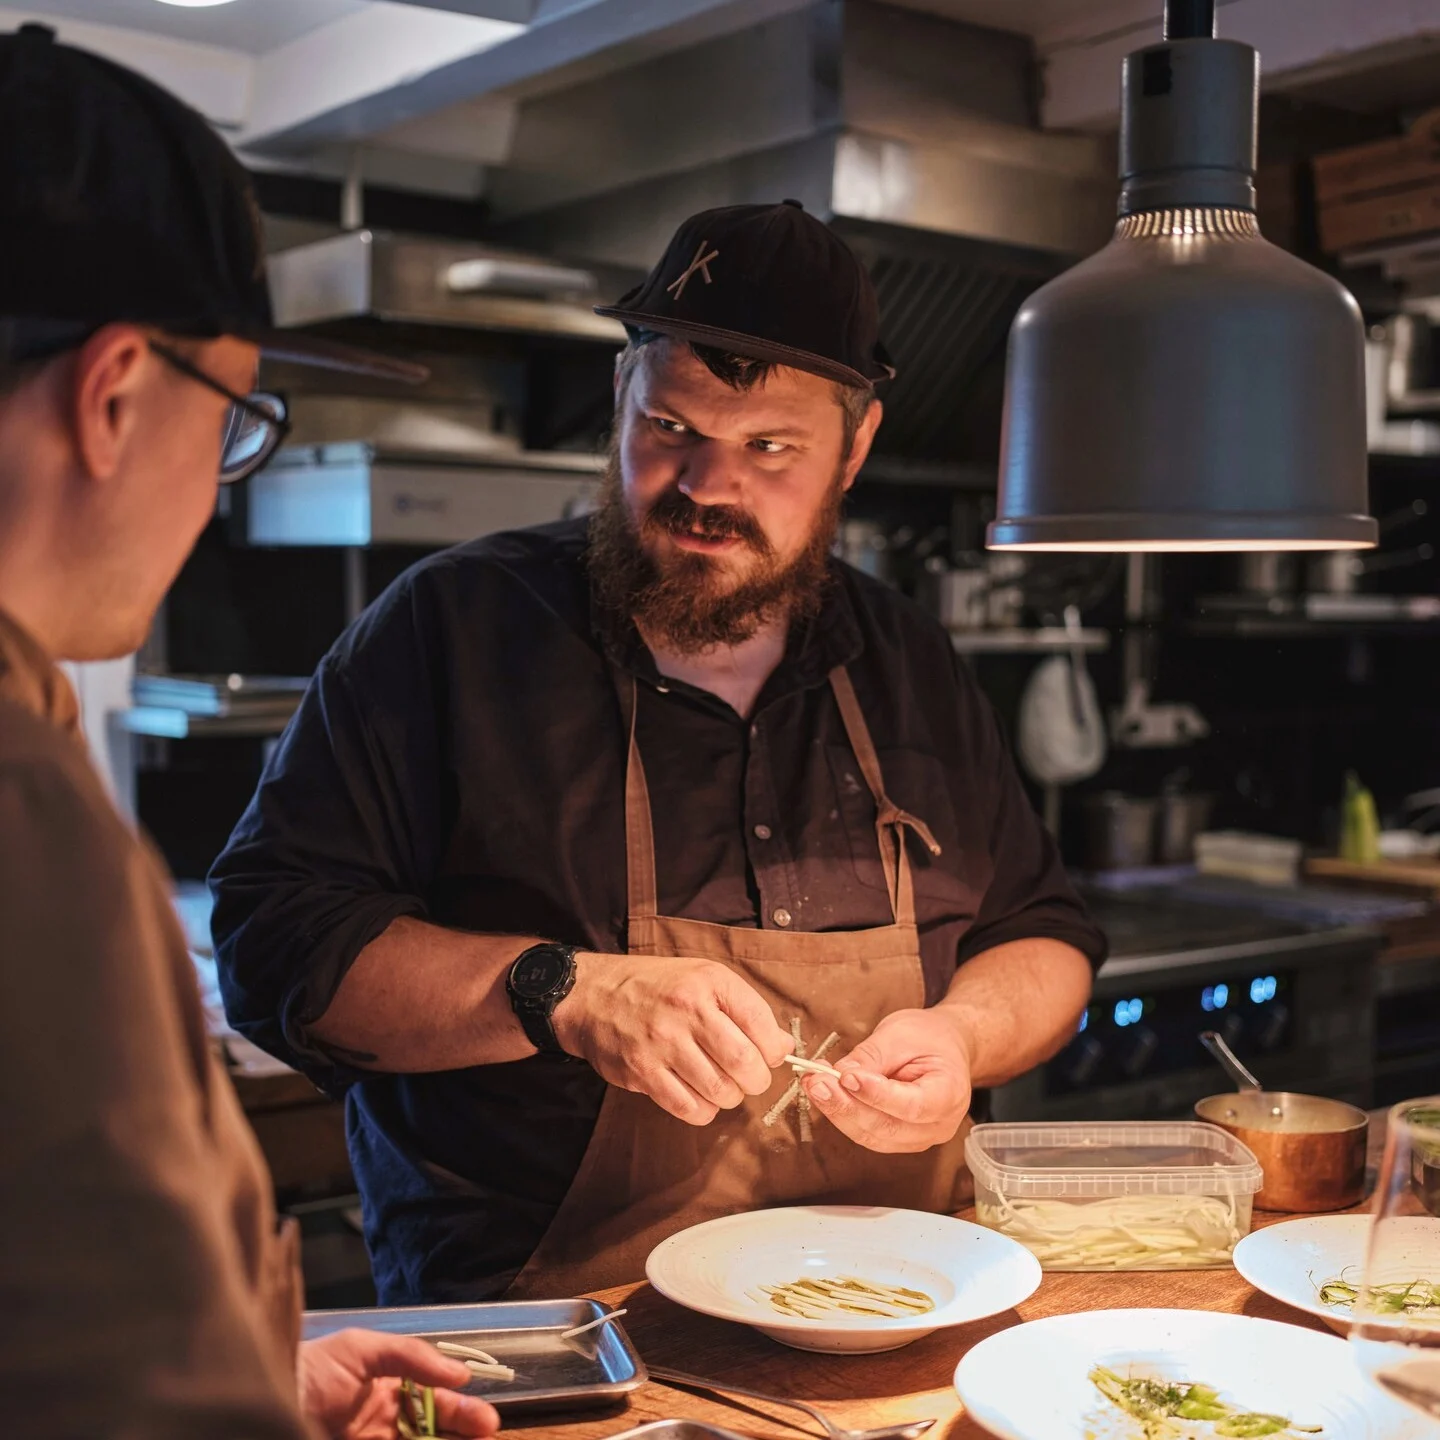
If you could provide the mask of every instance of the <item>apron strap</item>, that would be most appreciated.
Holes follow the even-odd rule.
[[[915,832],[933,855],[941,855],[941,848],[924,821],[895,805],[886,794],[878,755],[846,668],[842,664],[831,671],[828,679],[839,708],[847,737],[876,805],[876,830],[895,922],[906,926],[915,924],[913,877],[904,837],[906,828]],[[617,676],[624,723],[628,738],[625,786],[625,811],[628,917],[645,920],[658,916],[658,892],[652,815],[647,783],[637,739],[638,683],[634,676]]]
[[[658,913],[658,893],[652,816],[646,778],[636,736],[638,685],[636,678],[617,675],[619,693],[628,741],[625,787],[625,815],[628,917],[632,922],[636,919],[653,919]]]
[[[886,794],[878,754],[846,668],[842,664],[829,673],[829,681],[839,709],[847,737],[876,805],[876,830],[882,861],[885,865],[893,915],[897,924],[915,925],[913,877],[905,840],[905,829],[914,830],[932,855],[940,856],[941,848],[926,823],[895,805]]]

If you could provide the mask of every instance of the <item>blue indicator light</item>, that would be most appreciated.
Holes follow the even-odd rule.
[[[1080,1018],[1078,1029],[1078,1033],[1083,1033],[1088,1027],[1090,1011],[1087,1009]]]
[[[1117,1026],[1122,1028],[1139,1022],[1143,1015],[1143,1001],[1137,997],[1132,999],[1118,1001],[1115,1006],[1113,1014],[1114,1021]]]
[[[1278,983],[1274,975],[1254,978],[1250,983],[1249,992],[1250,998],[1253,1003],[1260,1004],[1272,1000],[1277,995]]]
[[[1224,1008],[1228,1004],[1229,992],[1228,984],[1220,983],[1213,986],[1206,986],[1202,992],[1201,1001],[1202,1009],[1208,1013]]]

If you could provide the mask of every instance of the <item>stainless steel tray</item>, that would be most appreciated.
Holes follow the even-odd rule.
[[[592,1300],[566,1300],[423,1307],[404,1307],[307,1312],[304,1317],[304,1338],[311,1339],[352,1327],[452,1341],[484,1349],[517,1372],[513,1383],[476,1379],[466,1390],[509,1412],[595,1407],[612,1404],[647,1382],[647,1370],[618,1321],[566,1341],[562,1333],[608,1314],[608,1308]],[[702,1440],[676,1434],[658,1440]]]

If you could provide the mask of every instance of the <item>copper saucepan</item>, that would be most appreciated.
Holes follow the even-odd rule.
[[[1238,1093],[1210,1096],[1195,1103],[1196,1117],[1230,1131],[1255,1154],[1263,1170],[1263,1186],[1253,1199],[1257,1209],[1311,1214],[1353,1207],[1363,1199],[1368,1138],[1368,1118],[1362,1110],[1343,1102],[1299,1093],[1265,1091],[1216,1032],[1204,1032],[1199,1039],[1240,1086]]]

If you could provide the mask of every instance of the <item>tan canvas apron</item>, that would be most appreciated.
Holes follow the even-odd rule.
[[[796,1106],[769,1127],[762,1120],[794,1080],[785,1067],[766,1096],[751,1098],[702,1128],[676,1120],[646,1096],[609,1087],[580,1169],[542,1242],[509,1291],[511,1297],[564,1297],[643,1278],[646,1257],[656,1244],[688,1226],[742,1210],[804,1202],[864,1204],[946,1212],[960,1207],[972,1193],[962,1154],[968,1118],[955,1140],[919,1154],[876,1154],[851,1141],[815,1111],[809,1144],[801,1141]],[[898,809],[885,794],[879,761],[847,672],[838,666],[829,678],[851,746],[876,803],[878,836],[895,923],[858,932],[790,932],[726,926],[658,914],[651,807],[635,734],[634,680],[620,683],[629,732],[626,790],[629,954],[707,958],[725,963],[747,981],[772,1008],[783,1029],[797,1020],[811,1050],[833,1031],[841,1038],[828,1058],[842,1058],[892,1012],[925,1004],[906,829],[913,829],[935,852],[939,850],[924,823]]]

